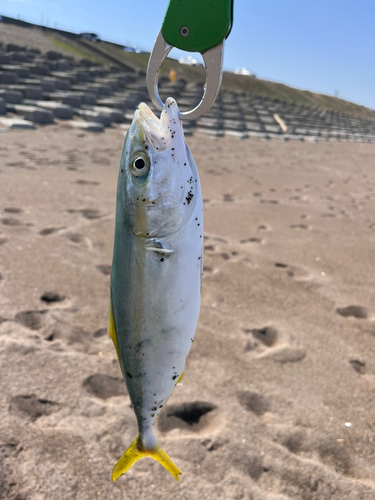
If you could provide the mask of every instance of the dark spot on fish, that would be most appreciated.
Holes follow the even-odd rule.
[[[194,195],[190,190],[187,195],[186,200],[188,204],[189,205],[192,200],[194,196]]]
[[[172,380],[175,380],[178,376],[179,375],[174,375],[172,378]]]
[[[172,152],[175,148],[171,148]]]
[[[202,259],[201,258],[201,257],[202,256],[198,257],[198,260]]]
[[[156,396],[156,394],[153,395]]]
[[[126,374],[128,378],[132,379],[132,375],[128,372]]]
[[[184,167],[185,166],[188,164],[184,163]]]
[[[147,199],[143,199],[143,202],[147,201],[145,200]]]
[[[159,408],[160,409],[164,406],[162,405],[160,405]]]
[[[172,368],[175,369],[175,367]]]
[[[151,414],[151,417],[154,417],[154,414]]]
[[[198,226],[200,226],[199,222],[197,225]]]
[[[154,407],[150,410],[152,411],[156,411],[157,409],[158,408]]]
[[[121,169],[121,173],[123,173],[123,169]]]
[[[164,258],[162,258],[161,257],[160,262],[163,262],[164,260]]]

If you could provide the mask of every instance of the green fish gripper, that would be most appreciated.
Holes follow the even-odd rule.
[[[162,26],[161,31],[165,40],[169,45],[188,52],[196,52],[203,53],[212,48],[220,44],[223,40],[227,38],[231,30],[233,22],[233,0],[170,0],[169,5]]]

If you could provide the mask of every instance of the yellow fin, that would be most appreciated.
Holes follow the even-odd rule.
[[[180,375],[176,384],[177,385],[182,385],[182,383],[184,375],[184,370]]]
[[[125,452],[117,463],[112,474],[112,480],[115,481],[135,464],[139,460],[147,457],[151,457],[157,461],[179,482],[179,476],[182,472],[175,465],[165,452],[157,444],[155,450],[141,450],[138,446],[138,435]]]
[[[121,369],[122,369],[119,352],[118,349],[117,341],[117,337],[114,319],[113,311],[112,307],[112,303],[110,300],[109,312],[108,333],[113,342],[113,343],[115,347],[118,359]]]

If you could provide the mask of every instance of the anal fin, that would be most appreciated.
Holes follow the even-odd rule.
[[[118,359],[121,369],[122,371],[122,367],[118,348],[116,330],[114,318],[112,305],[112,301],[110,299],[109,311],[108,330],[108,334],[109,336],[112,340],[115,347]]]

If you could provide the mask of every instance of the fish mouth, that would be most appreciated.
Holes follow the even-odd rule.
[[[138,127],[143,131],[145,137],[152,147],[159,151],[165,149],[169,146],[171,140],[178,134],[182,135],[182,128],[180,122],[178,107],[176,101],[172,98],[168,98],[165,103],[159,119],[144,102],[139,104],[134,116],[134,121]]]

